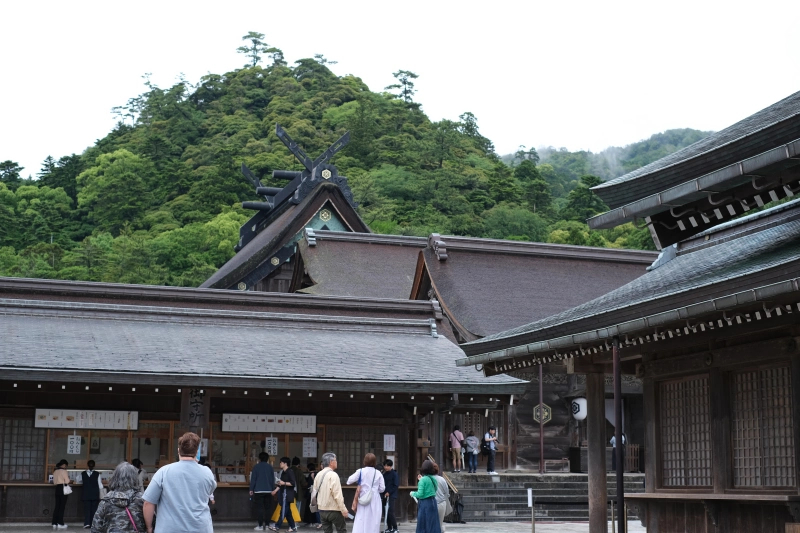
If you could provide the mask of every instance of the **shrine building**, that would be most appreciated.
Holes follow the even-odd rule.
[[[646,493],[625,495],[626,506],[634,508],[650,533],[686,532],[779,533],[800,531],[800,488],[797,475],[800,462],[800,202],[795,198],[800,191],[800,92],[673,154],[593,189],[612,209],[589,220],[591,228],[609,228],[629,221],[647,225],[662,254],[645,275],[590,301],[528,324],[461,345],[467,356],[456,363],[462,367],[481,367],[487,378],[562,362],[570,372],[587,374],[590,532],[607,531],[607,499],[622,499],[606,492],[604,375],[614,372],[617,384],[625,373],[643,380]]]

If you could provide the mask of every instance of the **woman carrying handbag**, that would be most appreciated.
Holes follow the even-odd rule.
[[[348,485],[358,483],[356,494],[353,504],[353,511],[356,511],[352,533],[374,533],[380,531],[382,509],[380,493],[385,490],[383,475],[376,468],[377,460],[375,454],[369,453],[364,458],[363,467],[350,476],[347,481]]]
[[[53,529],[66,529],[67,527],[64,522],[64,514],[68,495],[72,493],[70,485],[71,481],[66,470],[68,462],[63,459],[57,463],[56,468],[53,474],[53,483],[55,487],[55,505],[51,521]]]

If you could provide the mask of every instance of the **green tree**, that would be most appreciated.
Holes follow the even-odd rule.
[[[5,184],[9,189],[13,191],[22,184],[21,173],[24,168],[17,163],[10,160],[0,162],[0,182]]]
[[[136,227],[146,208],[150,206],[152,197],[150,183],[155,169],[151,162],[124,149],[108,154],[99,155],[94,165],[81,173],[77,179],[80,189],[78,195],[78,206],[88,210],[89,217],[100,230],[117,233],[126,222]]]
[[[499,205],[484,213],[485,237],[500,239],[507,239],[512,237],[516,240],[543,241],[547,234],[547,224],[542,218],[526,209],[507,205]]]
[[[595,176],[585,175],[580,178],[580,185],[570,192],[567,199],[568,201],[563,213],[564,218],[571,220],[583,221],[595,215],[608,210],[608,208],[597,195],[592,192],[590,188],[600,184],[602,180]]]
[[[525,145],[520,145],[518,150],[514,153],[514,160],[521,163],[527,161],[531,162],[535,166],[540,161],[540,157],[535,148],[526,149]]]
[[[410,106],[419,106],[413,102],[413,95],[417,92],[414,88],[415,85],[413,81],[418,78],[418,75],[410,71],[403,70],[399,70],[392,75],[397,79],[398,83],[387,86],[384,90],[399,90],[398,97],[408,104]]]
[[[524,198],[533,212],[538,212],[546,210],[551,206],[552,201],[552,197],[550,193],[550,188],[546,181],[539,179],[535,179],[524,185]]]
[[[244,54],[249,58],[249,66],[254,67],[260,62],[262,55],[271,52],[271,49],[268,44],[264,42],[265,34],[251,31],[242,37],[242,41],[250,41],[250,45],[237,47],[237,52]]]
[[[511,169],[503,163],[498,161],[493,167],[493,171],[488,181],[490,194],[493,200],[498,203],[503,202],[510,202],[514,203],[520,200],[522,192],[519,185],[513,177]]]
[[[521,182],[530,182],[541,178],[540,174],[534,161],[525,159],[513,169],[514,177]]]

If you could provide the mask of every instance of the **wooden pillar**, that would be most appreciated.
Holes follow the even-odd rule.
[[[709,383],[712,449],[712,460],[713,492],[720,494],[724,493],[729,485],[730,458],[729,449],[731,441],[730,434],[730,392],[726,386],[722,370],[718,368],[711,368],[709,375]]]
[[[615,336],[613,339],[613,371],[614,375],[615,445],[614,451],[615,455],[616,471],[616,497],[618,513],[618,524],[617,529],[619,533],[627,533],[627,523],[625,519],[624,488],[624,473],[625,465],[623,459],[623,452],[625,444],[623,437],[622,425],[623,415],[621,392],[621,367],[619,351],[619,338]]]
[[[589,533],[607,533],[607,482],[606,459],[605,430],[605,386],[603,373],[591,373],[586,375],[587,423],[588,457],[589,526]]]

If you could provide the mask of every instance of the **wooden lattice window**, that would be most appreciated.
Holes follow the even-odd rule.
[[[680,380],[662,382],[660,386],[659,405],[660,409],[662,485],[666,487],[675,486],[712,486],[712,463],[709,404],[708,375],[703,375]]]
[[[45,460],[46,434],[47,430],[34,427],[34,419],[29,420],[23,419],[0,419],[0,481],[19,481],[42,482],[45,478]]]
[[[786,366],[733,373],[733,397],[732,430],[734,465],[734,487],[796,487],[792,408],[792,389],[790,368]]]
[[[373,427],[333,426],[328,425],[327,430],[327,448],[337,454],[337,472],[341,478],[345,479],[362,466],[364,457],[368,453],[376,454],[378,465],[382,463],[385,455],[396,455],[397,451],[385,452],[383,448],[384,440],[384,435],[395,435],[396,447],[399,443],[399,432],[397,427]]]

